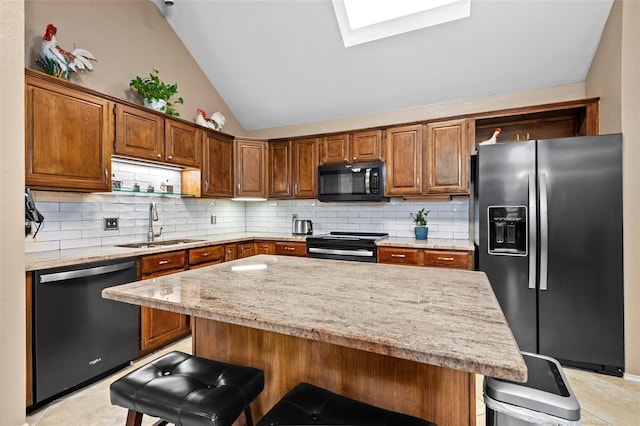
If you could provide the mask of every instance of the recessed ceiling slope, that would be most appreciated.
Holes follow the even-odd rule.
[[[500,0],[471,0],[471,17],[346,48],[343,43],[331,0],[213,0],[179,0],[169,8],[161,1],[153,0],[164,13],[168,21],[245,129],[252,130],[327,120],[560,85],[584,81],[614,0]]]

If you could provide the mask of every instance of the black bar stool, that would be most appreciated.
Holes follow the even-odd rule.
[[[140,426],[144,414],[162,419],[155,425],[164,425],[170,422],[181,426],[230,426],[244,412],[248,426],[253,426],[250,405],[264,388],[264,371],[251,367],[239,366],[189,355],[175,350],[141,367],[112,383],[110,389],[111,403],[129,409],[126,426]]]
[[[435,426],[434,423],[411,416],[387,410],[336,394],[327,390],[308,383],[302,382],[292,388],[255,426],[306,425],[338,425],[361,426]]]

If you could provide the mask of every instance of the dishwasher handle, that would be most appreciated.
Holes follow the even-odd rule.
[[[128,269],[136,267],[136,260],[109,265],[100,266],[84,269],[73,270],[61,272],[40,275],[40,279],[39,281],[41,284],[58,282],[72,279],[97,276]]]

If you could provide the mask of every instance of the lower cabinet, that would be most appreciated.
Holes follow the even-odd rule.
[[[378,263],[415,266],[438,267],[472,270],[472,252],[464,250],[444,250],[398,247],[386,247],[378,247]]]
[[[263,254],[271,255],[275,254],[275,243],[270,241],[259,241],[259,240],[254,242],[254,251],[256,255]]]
[[[190,334],[190,321],[187,315],[142,306],[140,317],[140,345],[139,356],[143,356],[172,342]],[[187,254],[185,250],[169,252],[140,257],[140,279],[147,279],[182,271],[187,269]]]
[[[237,243],[237,258],[239,259],[252,256],[255,254],[254,251],[254,245],[252,241],[250,242],[243,242]]]
[[[291,256],[306,257],[307,255],[306,242],[275,242],[275,255],[286,255]]]
[[[189,269],[192,269],[221,263],[225,261],[225,252],[224,245],[216,245],[214,246],[210,246],[198,248],[190,249],[188,255]]]

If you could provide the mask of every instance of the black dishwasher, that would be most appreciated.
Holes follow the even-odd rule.
[[[36,271],[34,275],[33,302],[33,403],[31,410],[55,398],[99,379],[124,366],[137,357],[138,345],[138,307],[134,305],[103,299],[101,293],[104,288],[135,281],[137,277],[137,258],[126,258],[114,260],[95,262]]]

